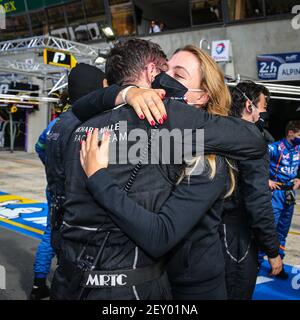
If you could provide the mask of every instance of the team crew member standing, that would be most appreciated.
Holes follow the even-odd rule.
[[[269,185],[272,192],[272,203],[277,229],[280,245],[279,252],[283,260],[285,254],[285,250],[286,238],[288,234],[293,216],[295,200],[295,191],[300,187],[300,181],[297,177],[300,161],[300,120],[296,121],[290,121],[286,128],[286,137],[283,139],[269,145],[270,161],[270,178]],[[283,270],[278,276],[283,279],[287,279],[288,275],[283,268]]]
[[[118,123],[122,120],[128,120],[129,131],[135,128],[142,128],[148,130],[147,123],[138,119],[130,107],[126,106],[96,117],[83,124],[75,131],[70,140],[66,153],[69,157],[66,162],[66,191],[67,199],[64,206],[64,222],[62,230],[63,246],[61,263],[56,271],[52,287],[53,298],[60,299],[73,299],[78,297],[92,299],[165,299],[170,297],[170,293],[166,275],[161,268],[161,264],[147,255],[118,228],[107,215],[107,211],[98,205],[86,189],[86,180],[79,161],[80,142],[85,135],[85,131],[94,128],[113,127],[118,135]],[[223,152],[232,149],[232,153],[237,156],[244,154],[248,151],[258,157],[263,149],[260,138],[253,144],[245,137],[254,128],[241,126],[239,121],[211,117],[205,113],[176,101],[170,100],[166,104],[169,115],[168,128],[184,128],[207,127],[206,142],[208,150]],[[133,39],[117,45],[112,50],[107,63],[107,78],[117,80],[123,83],[129,82],[138,85],[149,87],[155,76],[165,63],[165,56],[157,44],[138,39]],[[142,166],[141,173],[137,177],[132,186],[129,194],[150,210],[157,212],[172,190],[172,180],[178,171],[178,166],[160,167],[156,166]],[[91,283],[90,271],[80,268],[89,265],[97,270],[95,276],[100,277],[109,274],[111,278],[117,273],[126,274],[129,278],[126,284],[115,285],[108,283],[106,289],[101,281]],[[235,139],[232,135],[219,137],[215,132],[215,128],[233,126],[240,128],[243,142],[248,146],[242,150],[241,146],[235,145]],[[113,176],[118,176],[121,185],[126,186],[134,167],[131,163],[122,165],[118,164],[110,167]],[[221,150],[216,149],[215,145],[222,146]],[[143,181],[147,177],[146,185]],[[130,140],[127,145],[130,149]]]
[[[268,156],[267,153],[263,159],[251,160],[236,162],[237,171],[237,187],[232,197],[225,201],[224,208],[223,223],[220,230],[223,243],[223,248],[226,265],[226,282],[228,298],[235,300],[247,300],[251,299],[255,287],[258,269],[258,246],[262,247],[267,253],[272,270],[273,275],[278,274],[281,269],[281,261],[278,250],[278,238],[276,232],[271,203],[271,195],[268,189]],[[231,114],[246,121],[254,123],[263,131],[263,121],[266,117],[267,104],[269,93],[267,89],[250,81],[240,82],[236,87],[231,89],[232,95],[232,101]]]
[[[81,122],[72,112],[72,106],[77,100],[91,92],[103,86],[104,74],[101,70],[93,66],[88,65],[84,63],[78,63],[71,71],[68,77],[68,103],[64,109],[65,111],[57,118],[55,123],[47,135],[45,143],[44,159],[49,193],[51,196],[51,222],[52,232],[51,239],[53,247],[58,255],[59,249],[59,235],[58,231],[61,225],[62,218],[63,214],[62,209],[62,204],[64,200],[64,190],[65,176],[63,166],[63,152],[66,147],[67,142],[74,128],[78,126]],[[86,105],[82,111],[85,116],[92,117],[94,113],[93,109]]]
[[[61,143],[60,134],[65,133],[65,138],[68,131],[72,132],[72,125],[77,125],[81,122],[69,111],[70,106],[74,103],[81,97],[102,86],[104,78],[104,73],[98,68],[82,63],[75,66],[71,71],[68,77],[68,97],[65,97],[65,102],[62,115],[58,118],[52,120],[40,136],[35,146],[36,151],[45,167],[48,184],[46,192],[48,205],[48,212],[46,229],[36,253],[34,265],[34,284],[30,295],[30,299],[35,300],[39,300],[49,296],[49,289],[46,284],[46,278],[50,271],[51,263],[54,253],[53,246],[58,254],[58,239],[56,230],[59,224],[55,219],[60,221],[59,217],[54,217],[55,213],[53,209],[57,209],[58,202],[55,195],[59,194],[60,186],[63,186],[64,182],[63,173],[60,169],[62,160],[60,151]],[[92,115],[90,109],[85,112]],[[58,120],[59,125],[55,125]],[[52,214],[50,218],[50,210]]]

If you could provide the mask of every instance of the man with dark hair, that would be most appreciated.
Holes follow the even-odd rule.
[[[269,186],[272,191],[272,205],[280,244],[279,251],[280,255],[283,259],[285,255],[285,248],[286,238],[288,234],[293,216],[295,200],[295,192],[300,186],[300,180],[298,179],[298,175],[300,160],[299,154],[300,152],[300,120],[295,121],[290,121],[286,127],[286,137],[283,139],[269,145],[270,163],[270,175]],[[278,276],[283,279],[287,279],[288,275],[283,268],[283,271]]]
[[[128,138],[133,129],[141,129],[150,134],[148,122],[140,120],[130,106],[126,105],[99,115],[85,122],[74,131],[64,151],[65,189],[66,200],[63,205],[64,219],[61,231],[62,241],[62,250],[59,265],[55,273],[52,285],[52,299],[170,299],[170,290],[165,270],[162,261],[149,256],[118,228],[108,215],[106,209],[97,202],[89,192],[89,187],[96,187],[96,180],[86,178],[79,160],[80,141],[96,128],[103,132],[107,127],[112,133],[112,138],[118,155],[123,142],[129,146],[120,155],[123,161],[110,166],[110,171],[130,195],[149,210],[156,212],[170,195],[174,182],[183,166],[174,164],[134,165],[132,161],[124,161],[128,156],[127,151],[136,142]],[[204,142],[206,151],[211,153],[228,154],[238,158],[257,157],[263,155],[264,143],[253,125],[246,125],[237,119],[227,119],[210,115],[204,111],[189,106],[173,99],[166,99],[165,103],[169,120],[163,124],[170,131],[174,128],[181,130],[203,128],[205,132]],[[112,52],[119,56],[109,55],[106,67],[106,74],[109,81],[118,81],[122,85],[132,85],[149,88],[154,79],[165,85],[165,89],[177,87],[180,95],[188,90],[173,79],[161,74],[162,78],[156,78],[166,62],[162,50],[156,45],[149,45],[149,41],[138,39],[131,39],[117,44]],[[96,106],[100,96],[104,93],[94,92],[83,99],[85,105]],[[72,111],[77,117],[83,118],[79,107]],[[239,139],[233,132],[232,126],[240,131]],[[125,59],[130,68],[124,73]],[[113,73],[123,73],[123,80]],[[229,133],[220,135],[216,131],[226,132],[229,127]],[[126,128],[121,128],[122,122],[128,123]],[[148,147],[149,139],[143,142]],[[193,139],[193,152],[196,144]],[[115,63],[111,63],[109,59],[114,59]],[[146,55],[139,55],[139,51]],[[140,70],[138,75],[135,70]]]
[[[230,90],[232,98],[233,103],[231,108],[230,113],[233,117],[241,118],[248,121],[255,123],[259,120],[266,120],[268,112],[267,111],[267,106],[270,99],[270,94],[268,89],[264,86],[255,83],[255,82],[249,80],[241,82],[235,87],[231,87]],[[254,106],[262,105],[261,109],[257,108],[257,107],[252,110],[252,106],[247,98],[250,98]]]
[[[264,249],[267,254],[272,270],[272,274],[275,275],[279,273],[281,269],[281,260],[278,253],[278,243],[271,203],[271,195],[268,189],[268,162],[266,154],[264,159],[241,161],[236,163],[238,171],[236,176],[237,180],[237,186],[233,195],[224,204],[223,224],[221,228],[221,234],[226,265],[226,282],[228,298],[232,300],[246,300],[251,299],[255,287],[258,269],[258,246]],[[264,119],[266,119],[267,109],[267,102],[269,98],[269,92],[264,86],[258,85],[250,81],[240,82],[236,87],[231,88],[232,100],[231,114],[248,122],[256,123],[261,131],[263,129]]]
[[[105,68],[106,70],[106,77],[109,84],[115,84],[120,86],[125,84],[125,82],[130,84],[138,81],[143,70],[150,62],[154,64],[158,70],[164,70],[167,68],[166,57],[165,53],[161,49],[159,45],[149,41],[150,42],[139,41],[139,39],[133,39],[112,48],[108,56]]]
[[[233,102],[231,110],[231,115],[235,117],[240,118],[244,117],[244,119],[249,121],[255,123],[261,131],[267,143],[275,141],[271,135],[266,129],[266,125],[269,118],[269,115],[267,111],[267,106],[270,99],[270,95],[269,91],[265,86],[257,84],[252,81],[248,80],[240,83],[235,87],[230,87]],[[259,109],[259,118],[256,111],[256,114],[254,108],[254,112],[250,112],[249,108],[245,108],[245,101],[247,100],[243,94],[243,93],[253,101],[254,105],[261,105],[263,109]]]

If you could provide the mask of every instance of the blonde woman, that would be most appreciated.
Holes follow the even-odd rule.
[[[234,183],[230,167],[224,158],[217,156],[206,156],[204,173],[200,175],[186,175],[187,169],[173,192],[158,213],[151,212],[139,205],[127,196],[126,192],[121,189],[105,169],[108,165],[109,136],[105,135],[100,150],[98,146],[98,131],[97,130],[82,144],[81,157],[81,163],[88,177],[87,185],[97,202],[108,209],[114,222],[148,254],[155,257],[166,256],[166,265],[174,299],[226,299],[224,258],[219,237],[218,228],[221,220],[222,204],[224,197],[231,193]],[[189,89],[185,97],[187,102],[199,107],[206,108],[209,113],[226,116],[230,106],[230,95],[224,83],[223,74],[213,60],[204,52],[193,46],[188,46],[177,51],[170,60],[167,73]],[[190,162],[190,172],[201,159],[196,158]]]

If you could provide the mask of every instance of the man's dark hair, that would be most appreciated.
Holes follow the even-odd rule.
[[[107,57],[105,70],[106,78],[109,85],[114,84],[121,85],[125,83],[133,83],[137,81],[147,64],[152,63],[156,64],[158,68],[162,68],[166,61],[166,56],[165,54],[159,45],[149,41],[140,39],[130,39],[118,43],[111,50]]]
[[[299,131],[300,131],[300,120],[292,120],[294,121],[289,121],[286,127],[285,134],[286,132],[286,136],[290,130],[295,132],[295,133]]]
[[[239,83],[236,87],[231,87],[229,88],[231,93],[232,99],[232,104],[230,112],[230,115],[240,118],[242,117],[242,114],[245,107],[245,103],[247,100],[246,95],[255,105],[258,103],[260,95],[262,94],[266,97],[267,103],[268,103],[270,95],[269,91],[265,86],[257,84],[252,81],[248,80],[249,81],[244,81]]]

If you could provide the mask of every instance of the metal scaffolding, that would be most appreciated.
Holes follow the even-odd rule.
[[[61,67],[56,67],[42,63],[37,63],[31,64],[24,61],[17,61],[19,56],[28,52],[42,52],[45,48],[69,52],[75,57],[77,61],[92,64],[99,55],[106,55],[111,47],[107,44],[105,48],[99,48],[76,42],[50,36],[38,36],[34,37],[0,42],[0,73],[7,75],[8,74],[19,74],[59,80],[64,72],[65,68]],[[10,55],[14,54],[13,57]]]
[[[296,101],[300,101],[300,87],[298,86],[297,86],[278,84],[268,82],[254,81],[256,84],[260,84],[265,86],[269,91],[271,94],[271,99],[288,100]],[[241,81],[234,81],[236,82],[232,82],[226,83],[230,86],[235,86]]]
[[[44,49],[49,49],[66,52],[73,55],[77,62],[84,62],[92,65],[99,55],[106,55],[111,47],[108,45],[102,49],[76,42],[49,36],[37,36],[35,37],[0,42],[0,82],[7,85],[13,82],[23,82],[34,83],[38,79],[43,80],[43,84],[40,88],[39,97],[31,96],[32,92],[23,90],[13,90],[9,89],[8,92],[0,92],[0,103],[6,105],[12,105],[21,106],[25,108],[44,103],[56,103],[60,100],[49,96],[51,93],[67,86],[67,75],[68,69],[64,67],[44,64],[42,58]],[[14,137],[12,113],[9,111],[10,133],[11,140],[10,147],[12,153],[14,149]],[[28,59],[28,52],[35,59]]]
[[[20,51],[36,50],[39,49],[50,48],[58,50],[66,51],[75,55],[79,57],[85,57],[96,58],[99,53],[105,54],[109,51],[110,47],[105,48],[107,49],[102,49],[76,42],[54,37],[50,36],[38,36],[27,38],[0,42],[0,53],[2,54]]]
[[[66,86],[67,84],[67,69],[63,67],[44,64],[41,61],[37,61],[29,63],[25,60],[24,55],[29,52],[42,53],[45,48],[67,52],[73,55],[78,62],[84,62],[90,64],[94,62],[99,55],[106,55],[111,48],[111,47],[108,43],[103,49],[84,44],[50,36],[38,36],[22,39],[4,41],[0,42],[0,74],[1,82],[6,83],[17,81],[28,77],[28,79],[35,77],[44,80],[44,84],[43,88],[45,92],[47,79],[52,81],[52,87],[47,90],[51,93]],[[99,65],[100,68],[104,66]]]
[[[56,79],[60,77],[59,75],[63,72],[64,72],[64,68],[60,67],[49,66],[44,64],[40,63],[29,64],[24,61],[10,60],[4,59],[0,59],[0,73],[10,74],[14,74],[13,73],[25,75],[46,78],[51,78]]]

